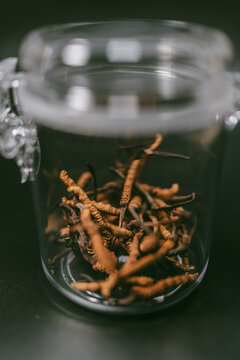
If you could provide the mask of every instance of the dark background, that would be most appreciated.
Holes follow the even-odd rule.
[[[66,300],[45,282],[40,265],[36,228],[29,184],[21,185],[18,170],[13,162],[0,158],[0,197],[1,201],[0,224],[0,359],[8,359],[87,359],[174,359],[239,359],[240,319],[240,272],[239,268],[240,234],[239,226],[240,220],[240,168],[239,164],[240,142],[240,129],[238,125],[229,137],[229,141],[225,151],[217,192],[218,196],[214,222],[213,243],[208,271],[200,286],[188,299],[166,311],[146,317],[113,317],[93,313],[78,307]],[[147,18],[185,20],[215,26],[225,31],[232,39],[236,48],[236,60],[233,68],[240,69],[240,42],[239,9],[236,1],[181,2],[145,1],[110,2],[76,1],[14,1],[0,3],[0,58],[16,56],[20,42],[24,35],[33,28],[52,23],[129,18]]]

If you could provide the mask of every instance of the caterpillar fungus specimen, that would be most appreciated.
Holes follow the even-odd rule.
[[[117,290],[123,294],[116,299],[117,303],[124,304],[141,299],[152,299],[168,289],[196,280],[198,275],[188,255],[188,251],[196,228],[197,219],[193,211],[187,210],[183,207],[196,200],[195,193],[184,195],[178,195],[180,188],[179,183],[170,184],[169,188],[139,182],[139,178],[150,156],[166,156],[170,158],[189,159],[185,156],[157,151],[163,140],[163,136],[157,133],[151,144],[133,145],[123,147],[118,151],[135,151],[134,155],[129,158],[124,165],[117,159],[118,168],[111,168],[115,179],[109,178],[108,182],[100,188],[96,188],[96,179],[94,179],[95,188],[91,190],[86,190],[93,175],[93,170],[82,173],[76,183],[64,169],[60,173],[60,179],[65,184],[68,195],[63,196],[60,205],[65,223],[65,227],[58,233],[61,238],[61,244],[68,239],[68,244],[75,247],[75,256],[77,256],[76,246],[79,246],[80,261],[88,261],[96,272],[102,271],[104,275],[102,280],[82,281],[71,282],[70,286],[77,291],[85,291],[98,292],[110,302]],[[123,264],[119,260],[123,254],[126,260]],[[160,271],[154,272],[156,266]]]

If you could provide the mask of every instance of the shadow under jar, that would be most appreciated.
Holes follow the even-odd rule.
[[[150,312],[167,307],[186,297],[200,282],[207,268],[211,238],[211,221],[224,120],[233,102],[233,86],[226,70],[232,55],[231,43],[222,32],[202,26],[172,21],[119,21],[84,24],[70,24],[43,28],[30,33],[21,44],[18,68],[24,73],[17,90],[20,108],[26,118],[31,118],[37,127],[41,153],[41,162],[37,179],[33,183],[43,268],[48,279],[59,291],[74,302],[97,311],[134,314]]]

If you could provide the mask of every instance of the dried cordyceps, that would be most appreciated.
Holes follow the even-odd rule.
[[[120,227],[110,223],[106,223],[106,227],[110,229],[111,229],[112,233],[117,236],[127,237],[128,238],[132,238],[134,234],[133,233],[132,231],[125,229],[127,228]]]
[[[92,203],[97,209],[102,211],[103,212],[114,215],[120,215],[120,209],[112,206],[110,204],[101,202],[99,201],[100,202],[94,201],[92,201]]]
[[[143,253],[149,252],[155,249],[156,249],[159,244],[159,241],[157,233],[155,232],[156,233],[151,233],[151,234],[144,237],[140,245],[140,251]]]
[[[77,181],[77,183],[76,183],[79,187],[83,188],[85,185],[89,180],[92,176],[93,175],[89,172],[84,172],[84,174],[83,172]]]
[[[157,134],[152,144],[147,143],[120,147],[118,151],[131,151],[136,149],[136,153],[131,156],[125,165],[116,158],[117,168],[110,168],[117,178],[98,188],[94,169],[88,164],[89,171],[82,174],[76,183],[63,169],[60,174],[60,178],[66,186],[70,196],[62,198],[61,208],[63,212],[63,217],[67,227],[60,230],[59,237],[65,241],[66,246],[70,246],[77,257],[76,246],[82,255],[92,266],[93,270],[107,273],[106,278],[100,281],[77,281],[70,284],[73,289],[80,291],[100,292],[102,296],[110,301],[115,296],[119,304],[126,304],[139,298],[153,298],[170,288],[178,286],[197,279],[198,275],[188,256],[189,247],[196,228],[197,220],[196,215],[183,207],[195,200],[195,193],[187,195],[177,195],[179,191],[179,183],[174,183],[168,189],[139,182],[138,180],[149,157],[153,155],[183,159],[190,159],[186,156],[156,151],[161,144],[163,139],[162,134]],[[84,191],[83,189],[88,183],[92,177],[93,190]]]
[[[147,287],[133,286],[131,290],[134,293],[141,297],[148,298],[156,295],[162,292],[166,289],[175,286],[181,285],[190,281],[193,281],[197,279],[198,275],[198,273],[194,273],[192,274],[187,274],[171,277],[166,278],[159,281],[154,284],[152,284]]]
[[[78,198],[79,202],[83,204],[87,207],[88,207],[91,213],[94,217],[102,231],[104,235],[104,239],[107,244],[110,241],[111,235],[105,226],[105,223],[102,217],[97,209],[90,200],[84,190],[82,189],[77,185],[75,183],[68,175],[66,171],[62,170],[60,174],[60,178],[68,188],[67,189],[68,192],[73,192]]]
[[[120,206],[123,207],[127,206],[130,200],[132,191],[133,183],[138,179],[143,168],[146,162],[149,155],[146,153],[139,158],[133,160],[129,167],[125,182],[123,188],[122,194],[120,202]],[[154,143],[146,150],[152,151],[156,150],[160,145],[162,141],[162,135],[158,134],[157,133]]]
[[[167,200],[177,193],[178,193],[179,189],[179,184],[175,183],[169,188],[167,190],[166,188],[154,187],[147,184],[141,184],[141,185],[145,190],[150,192],[151,193],[155,196],[159,197],[164,200]]]
[[[98,228],[97,224],[93,222],[91,218],[89,209],[84,209],[81,213],[81,221],[85,230],[86,230],[90,238],[94,251],[99,262],[100,262],[107,273],[110,273],[115,269],[118,262],[117,258],[114,253],[109,251],[104,245],[103,240],[98,230]]]

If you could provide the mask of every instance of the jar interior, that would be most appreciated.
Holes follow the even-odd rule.
[[[211,222],[212,208],[214,199],[216,175],[222,126],[220,122],[214,126],[204,130],[178,134],[165,134],[159,151],[182,155],[188,158],[178,158],[151,156],[148,160],[139,180],[142,183],[163,188],[169,188],[175,183],[179,183],[179,191],[177,195],[184,196],[195,193],[197,198],[192,202],[183,206],[186,211],[194,215],[197,220],[196,229],[193,235],[190,247],[188,248],[189,266],[193,266],[199,275],[195,282],[173,288],[162,293],[150,301],[139,300],[126,306],[120,306],[117,301],[126,294],[116,292],[110,302],[103,297],[97,292],[80,292],[71,288],[70,283],[77,281],[100,281],[106,278],[106,273],[92,269],[92,265],[80,254],[76,257],[71,248],[67,248],[67,241],[59,241],[61,229],[65,227],[62,210],[59,206],[62,197],[68,196],[65,186],[59,178],[60,173],[63,169],[68,171],[69,176],[76,181],[82,173],[88,171],[87,163],[92,165],[96,175],[98,188],[103,187],[107,182],[116,180],[116,175],[111,170],[112,166],[116,168],[116,158],[123,163],[129,159],[136,150],[118,150],[122,147],[137,144],[150,144],[155,136],[135,137],[108,137],[85,135],[80,136],[43,127],[39,127],[39,136],[42,152],[42,160],[38,181],[34,184],[35,194],[38,198],[37,207],[41,209],[38,213],[38,218],[41,237],[41,255],[44,269],[49,279],[58,289],[72,300],[82,305],[102,311],[125,312],[146,312],[169,306],[181,299],[194,289],[204,275],[207,266],[211,239]],[[157,266],[151,267],[143,274],[159,278],[166,278],[170,273],[159,262]],[[112,197],[110,201],[111,205],[119,208],[120,190],[118,194]],[[123,264],[129,253],[122,251],[118,257],[119,264]],[[193,228],[193,217],[183,220],[189,230]],[[183,264],[184,254],[179,253],[175,258]],[[89,184],[85,191],[92,191],[92,184]],[[133,195],[139,194],[135,188]],[[150,221],[146,217],[144,221]]]

